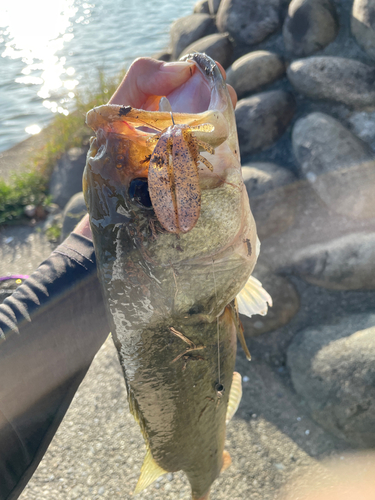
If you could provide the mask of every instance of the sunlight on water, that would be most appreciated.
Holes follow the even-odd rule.
[[[1,55],[13,59],[21,59],[25,65],[21,73],[25,76],[15,78],[16,83],[28,85],[41,85],[38,95],[45,100],[51,96],[51,92],[63,86],[71,90],[77,85],[77,81],[64,78],[63,75],[70,76],[64,67],[65,57],[59,57],[55,54],[63,48],[64,42],[69,42],[74,36],[70,33],[65,33],[70,27],[70,20],[76,13],[78,9],[74,5],[74,0],[41,0],[31,2],[24,0],[0,7],[0,27],[5,28],[4,35],[8,40],[5,44],[5,49]],[[53,19],[55,22],[46,22],[46,19]],[[87,9],[88,15],[91,10]]]
[[[149,56],[166,46],[169,38],[169,27],[172,21],[191,12],[195,2],[190,0],[178,5],[172,0],[158,1],[154,0],[114,2],[110,0],[97,0],[94,4],[79,0],[15,0],[0,3],[0,66],[3,77],[0,83],[0,105],[2,112],[0,119],[0,152],[25,138],[26,134],[34,134],[49,122],[52,113],[70,114],[77,87],[81,89],[95,81],[99,68],[110,75],[116,74],[136,57],[144,55]]]
[[[34,124],[34,125],[29,126],[25,128],[25,130],[28,134],[32,135],[36,135],[36,134],[40,133],[41,129],[39,126]]]

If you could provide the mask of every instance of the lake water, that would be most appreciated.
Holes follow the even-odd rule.
[[[9,0],[0,4],[0,151],[7,149],[36,132],[48,124],[54,113],[68,114],[72,107],[75,92],[96,81],[99,69],[110,75],[118,74],[120,69],[128,66],[136,57],[152,55],[168,45],[170,24],[178,18],[191,13],[196,0],[184,0],[180,2],[173,0],[95,0],[91,2],[80,0]]]

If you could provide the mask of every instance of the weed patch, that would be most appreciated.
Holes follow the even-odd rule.
[[[75,111],[66,116],[58,114],[47,128],[46,135],[46,141],[43,147],[36,151],[33,155],[25,164],[23,173],[14,175],[7,181],[0,178],[0,225],[12,224],[23,220],[25,207],[31,204],[38,206],[47,206],[50,202],[48,195],[48,184],[54,165],[66,151],[73,147],[80,147],[91,134],[90,130],[85,124],[85,116],[87,111],[98,105],[105,104],[118,86],[125,71],[121,71],[118,77],[108,79],[100,71],[97,84],[92,86],[97,90],[76,95]]]

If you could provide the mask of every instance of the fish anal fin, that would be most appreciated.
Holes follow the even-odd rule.
[[[152,456],[151,452],[148,448],[141,470],[141,473],[138,482],[134,491],[134,494],[138,494],[154,482],[159,477],[167,472],[156,463]]]
[[[232,464],[232,460],[230,454],[225,449],[223,452],[223,464],[221,469],[221,473],[228,469],[231,464]]]
[[[229,397],[226,416],[226,425],[231,420],[237,410],[241,400],[242,396],[242,376],[237,372],[233,372],[233,378],[231,387]]]

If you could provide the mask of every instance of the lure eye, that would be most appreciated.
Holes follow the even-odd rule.
[[[131,200],[136,202],[143,207],[148,208],[152,208],[152,204],[149,193],[148,186],[148,181],[144,179],[135,179],[131,181],[129,188],[129,195]]]

